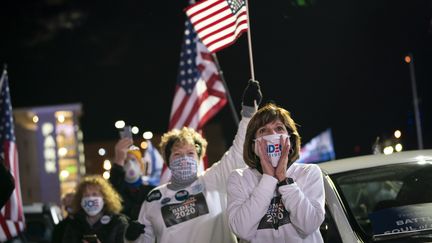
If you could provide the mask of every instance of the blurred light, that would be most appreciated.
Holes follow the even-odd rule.
[[[62,181],[66,179],[70,174],[69,171],[65,170],[62,170],[60,173],[60,180]]]
[[[57,120],[61,123],[62,123],[66,120],[65,119],[64,115],[59,115],[57,118]]]
[[[62,147],[58,149],[58,155],[61,157],[67,156],[66,155],[68,152],[67,148],[63,147]]]
[[[149,144],[145,141],[143,141],[142,143],[141,141],[140,147],[143,149],[147,149],[148,145]]]
[[[395,148],[396,152],[401,152],[403,148],[402,144],[399,143],[395,145]]]
[[[140,129],[136,126],[134,126],[131,128],[131,132],[134,134],[138,134],[139,130]]]
[[[105,170],[110,170],[112,166],[110,160],[104,160],[103,167]]]
[[[411,61],[411,57],[409,56],[405,56],[404,60],[405,60],[406,63],[410,63]]]
[[[77,133],[77,137],[79,140],[83,140],[83,132],[80,130],[79,129]]]
[[[115,122],[115,126],[117,129],[121,129],[124,128],[125,124],[126,123],[122,120],[119,120]]]
[[[106,154],[106,150],[104,148],[100,148],[98,151],[98,153],[100,156],[104,156]]]
[[[394,133],[394,137],[396,138],[400,138],[401,136],[401,131],[400,130],[396,130]]]
[[[49,135],[54,131],[54,127],[53,124],[49,123],[44,123],[42,126],[42,134],[45,136]]]
[[[153,133],[149,131],[147,131],[143,133],[143,138],[146,139],[151,139],[153,137]]]
[[[103,178],[107,180],[110,178],[110,172],[109,171],[105,171],[103,174]]]
[[[393,153],[394,151],[393,147],[392,146],[388,146],[386,147],[385,147],[383,151],[385,155],[388,155]]]
[[[86,163],[85,162],[85,158],[84,154],[80,154],[79,157],[79,162],[82,164]]]
[[[32,120],[35,124],[36,123],[39,121],[39,117],[36,115],[35,114],[32,118]]]
[[[83,152],[84,150],[84,144],[81,142],[79,142],[78,145],[78,150],[79,152]]]
[[[86,173],[86,169],[84,165],[81,165],[80,168],[80,173],[81,175],[85,175]]]

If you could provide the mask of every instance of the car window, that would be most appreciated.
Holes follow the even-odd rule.
[[[343,202],[349,211],[348,213],[355,223],[360,233],[370,239],[375,235],[387,232],[407,231],[418,230],[419,225],[414,224],[410,225],[402,225],[401,222],[409,222],[418,220],[412,217],[429,217],[428,211],[432,211],[432,165],[429,163],[407,163],[403,164],[396,164],[341,173],[331,176],[336,185]],[[432,228],[432,218],[426,218],[425,226],[420,227]],[[386,229],[383,228],[383,224],[388,225]],[[398,227],[403,226],[408,228]]]

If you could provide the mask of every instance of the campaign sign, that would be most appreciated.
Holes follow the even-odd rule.
[[[162,214],[166,227],[169,227],[192,219],[209,213],[209,210],[203,193],[197,193],[199,194],[189,196],[184,202],[178,203],[168,204],[161,207]]]
[[[281,196],[275,196],[271,201],[266,213],[262,218],[258,226],[258,229],[276,229],[276,230],[281,226],[290,223],[289,212],[286,210],[281,198]]]
[[[373,232],[375,236],[382,235],[396,234],[419,231],[432,229],[432,203],[428,203],[424,204],[417,204],[385,209],[368,214],[372,224]]]

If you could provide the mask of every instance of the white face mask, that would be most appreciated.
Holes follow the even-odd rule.
[[[172,173],[172,179],[175,181],[183,183],[187,182],[191,182],[197,178],[197,161],[192,157],[186,156],[182,156],[176,158],[170,162],[170,166],[169,166]]]
[[[129,183],[133,183],[137,181],[141,176],[142,175],[140,167],[138,161],[132,159],[127,161],[126,162],[123,168],[125,172],[125,181]]]
[[[94,216],[98,214],[103,209],[104,203],[103,198],[101,197],[83,197],[81,201],[81,206],[84,210],[89,216]]]
[[[282,151],[281,142],[280,144],[281,138],[284,139],[290,137],[286,134],[271,134],[273,135],[268,135],[257,138],[256,139],[255,141],[258,141],[264,140],[267,141],[267,154],[271,161],[272,166],[276,168],[280,159]],[[255,143],[255,145],[254,150],[255,154],[259,155],[258,143],[256,142]],[[288,146],[290,149],[290,141],[288,138]]]

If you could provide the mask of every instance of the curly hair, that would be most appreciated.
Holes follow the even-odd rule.
[[[284,124],[290,136],[291,147],[292,151],[291,150],[289,154],[288,163],[291,163],[295,161],[299,158],[301,139],[299,134],[297,130],[296,124],[292,118],[289,112],[283,108],[271,103],[269,103],[260,108],[251,119],[247,127],[244,144],[243,151],[243,158],[245,162],[249,167],[254,168],[260,169],[261,167],[259,157],[255,154],[254,149],[254,141],[257,130],[265,125],[278,119]]]
[[[169,166],[169,160],[171,153],[172,147],[175,145],[180,145],[187,144],[194,145],[200,161],[201,161],[204,156],[206,152],[207,145],[207,141],[197,132],[193,128],[183,127],[181,130],[177,129],[173,129],[163,135],[161,139],[160,146],[165,163]]]
[[[98,175],[90,175],[83,178],[79,184],[76,189],[76,193],[74,198],[72,204],[73,213],[77,213],[82,210],[81,206],[81,202],[85,189],[89,186],[94,186],[98,188],[102,194],[103,199],[104,203],[104,207],[103,211],[107,213],[118,214],[122,209],[122,199],[120,195],[116,191],[107,180]]]

